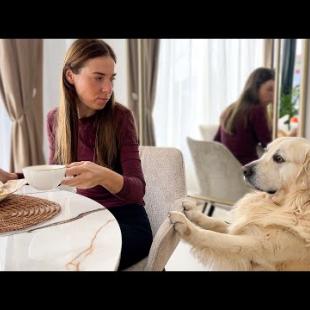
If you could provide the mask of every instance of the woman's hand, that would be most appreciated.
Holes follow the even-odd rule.
[[[104,171],[104,167],[98,165],[92,162],[86,161],[81,162],[75,162],[68,165],[67,164],[66,175],[68,178],[63,181],[62,184],[83,189],[86,189],[94,187],[100,184],[103,177]]]
[[[107,168],[101,166],[92,162],[86,161],[81,162],[75,162],[68,165],[67,164],[66,175],[68,178],[63,181],[62,180],[62,184],[83,189],[88,189],[100,185],[104,187],[112,193],[116,193],[120,191],[123,185],[123,177],[117,173]]]
[[[0,180],[2,183],[6,183],[7,181],[16,179],[18,178],[16,174],[15,173],[11,173],[4,171],[6,170],[0,169]]]

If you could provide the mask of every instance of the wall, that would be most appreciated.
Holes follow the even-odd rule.
[[[44,153],[46,160],[48,157],[48,143],[46,127],[46,118],[48,111],[57,106],[59,102],[60,96],[60,84],[61,72],[65,53],[67,48],[65,39],[44,39],[43,50],[43,108],[44,128],[44,132],[43,147]]]
[[[127,47],[127,39],[103,39],[111,46],[115,53],[117,58],[116,71],[117,74],[114,86],[115,97],[117,101],[121,103],[126,106],[128,106],[128,74]]]

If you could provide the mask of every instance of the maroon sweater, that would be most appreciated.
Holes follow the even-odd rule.
[[[243,165],[244,165],[254,160],[258,159],[256,148],[259,142],[264,148],[272,140],[271,133],[269,129],[264,107],[260,105],[253,107],[249,113],[248,123],[246,127],[241,123],[237,124],[236,133],[232,135],[228,133],[220,126],[214,138],[214,141],[220,142],[226,146],[233,154],[239,161]]]
[[[77,192],[98,202],[108,208],[121,206],[134,203],[144,205],[143,197],[145,193],[145,182],[142,170],[138,147],[138,141],[133,117],[131,111],[120,104],[116,104],[116,120],[119,124],[120,153],[115,171],[121,174],[124,178],[124,185],[120,192],[113,194],[100,185],[89,189],[78,189]],[[94,115],[92,116],[83,118],[79,120],[78,159],[78,161],[93,161],[94,157],[95,138],[96,130],[94,123]],[[49,112],[47,118],[47,125],[49,144],[49,163],[52,164],[54,163],[53,159],[55,150],[55,119],[57,115],[57,108]]]

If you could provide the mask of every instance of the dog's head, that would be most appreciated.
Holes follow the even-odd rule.
[[[288,189],[294,186],[295,188],[304,189],[310,188],[310,142],[304,138],[292,137],[283,137],[275,140],[267,146],[266,151],[260,159],[248,164],[243,167],[244,176],[248,183],[257,189],[263,191],[270,193],[274,193],[281,189]]]

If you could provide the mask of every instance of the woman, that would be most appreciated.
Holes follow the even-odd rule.
[[[119,270],[123,270],[136,263],[148,255],[152,240],[152,233],[149,221],[144,206],[143,197],[145,193],[145,183],[138,151],[138,143],[133,116],[129,109],[114,101],[113,84],[116,75],[115,70],[116,57],[111,47],[102,40],[88,39],[79,39],[74,42],[68,51],[66,56],[62,74],[62,96],[59,107],[48,113],[48,133],[50,152],[49,163],[67,164],[66,177],[62,184],[76,187],[78,193],[93,199],[109,209],[119,223],[122,235],[122,249]],[[6,174],[7,178],[15,178],[14,174]],[[3,179],[5,172],[1,173]]]
[[[273,101],[274,91],[274,70],[266,68],[257,68],[249,77],[242,93],[237,101],[228,106],[222,114],[220,118],[220,126],[213,140],[223,143],[234,155],[242,165],[244,165],[254,160],[258,159],[257,150],[257,146],[260,145],[264,148],[272,139],[271,127],[267,112],[267,106]]]

